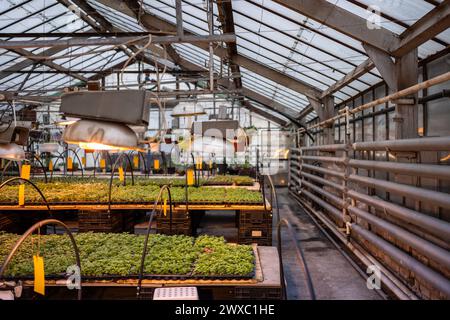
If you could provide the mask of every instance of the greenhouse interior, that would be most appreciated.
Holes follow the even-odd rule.
[[[0,0],[0,300],[234,300],[238,301],[327,300],[450,300],[450,0],[380,1],[376,0]]]

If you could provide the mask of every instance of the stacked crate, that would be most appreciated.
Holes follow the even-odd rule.
[[[254,211],[239,211],[239,220],[238,243],[241,244],[250,244],[255,243],[262,246],[272,246],[272,212],[265,210],[256,210]]]
[[[257,287],[241,286],[232,287],[226,286],[217,287],[209,286],[205,287],[200,286],[198,288],[200,296],[208,299],[221,300],[278,300],[282,299],[282,292],[281,287],[271,287],[261,286]]]
[[[91,210],[87,211],[80,211],[78,215],[79,228],[79,232],[123,232],[132,230],[134,220],[131,214],[122,212],[118,213],[109,213],[104,211],[98,210]]]
[[[4,213],[5,214],[0,214],[0,231],[5,231],[10,232],[15,231],[12,229],[15,229],[16,225],[16,220],[14,216],[12,214]]]
[[[178,234],[179,235],[192,235],[192,223],[191,218],[189,213],[184,210],[173,210],[172,215],[172,224],[171,222],[169,210],[167,210],[167,214],[163,215],[162,213],[158,214],[157,219],[157,232],[161,234],[172,235]]]
[[[236,287],[234,291],[234,299],[241,300],[278,300],[282,299],[282,292],[280,287],[266,288]]]

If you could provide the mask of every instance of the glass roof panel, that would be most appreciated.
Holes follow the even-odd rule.
[[[127,15],[104,5],[96,1],[91,0],[87,0],[87,2],[117,28],[124,31],[135,32],[142,32],[146,30],[143,27],[139,25],[136,19],[131,17]]]
[[[270,0],[232,0],[238,53],[268,67],[323,90],[327,88],[368,58],[360,42]],[[93,31],[90,26],[56,0],[0,0],[0,33]],[[382,13],[381,26],[397,34],[401,34],[408,27],[424,16],[441,1],[418,0],[412,1],[331,0],[327,1],[366,19],[370,13],[366,8],[370,5],[376,4]],[[71,70],[80,70],[79,79],[85,79],[128,58],[122,51],[118,52],[111,47],[75,47],[51,52],[60,58],[50,60],[62,67]],[[54,88],[76,83],[80,80],[63,73],[57,73],[49,66],[27,62],[20,65],[22,72],[0,75],[0,90],[12,90],[20,88],[25,90],[42,88],[48,86]],[[305,96],[251,71],[241,67],[242,81],[244,86],[297,112],[309,104]],[[182,0],[184,28],[192,33],[203,35],[208,33],[207,15],[204,0]],[[146,31],[136,19],[93,0],[86,1],[117,28],[126,31]],[[374,69],[333,94],[337,104],[381,81],[378,70]],[[143,10],[175,24],[175,0],[143,0]],[[181,57],[206,69],[210,54],[192,44],[173,44]],[[450,40],[450,30],[446,30],[432,40],[428,41],[419,47],[419,57],[424,58],[444,49]],[[0,71],[27,60],[16,53],[0,49]],[[215,14],[214,23],[216,32],[221,29],[217,5],[213,8]],[[31,54],[44,55],[48,48],[26,48]],[[220,72],[221,60],[215,56],[215,71]],[[310,120],[316,116],[312,113],[305,119]],[[37,71],[29,75],[23,71]],[[228,64],[221,62],[226,69]],[[21,37],[20,40],[32,39]]]
[[[377,13],[380,25],[384,28],[394,33],[399,35],[429,12],[436,7],[431,1],[420,0],[412,1],[383,1],[359,0],[355,1],[343,0],[326,0],[365,19]],[[424,58],[439,51],[444,49],[449,42],[449,38],[444,35],[438,35],[437,39],[448,43],[439,43],[434,40],[428,41],[419,47],[419,57]]]
[[[0,71],[12,66],[21,61],[25,60],[24,58],[13,52],[4,49],[0,49]]]
[[[233,6],[236,11],[248,13],[255,13],[254,15],[259,21],[261,16],[263,17],[271,12],[275,15],[283,17],[280,25],[272,24],[275,28],[295,35],[298,31],[299,22],[306,29],[316,34],[323,33],[322,31],[323,26],[319,23],[304,16],[270,0],[248,0],[246,1],[239,1],[233,2]],[[354,48],[354,50],[362,50],[361,44],[357,41],[337,31],[332,30],[329,38],[342,42],[348,46]],[[289,21],[291,28],[284,27]],[[281,29],[280,26],[284,26]],[[235,18],[236,20],[236,13]]]
[[[435,6],[426,1],[422,0],[408,1],[378,1],[374,2],[373,0],[358,0],[358,2],[367,6],[371,6],[395,19],[406,23],[409,25],[411,25],[421,18],[427,13],[432,10]],[[346,7],[348,1],[339,1],[338,5],[342,6],[347,8],[353,12],[359,14],[355,11],[357,10],[354,6],[350,6]]]
[[[275,116],[276,117],[281,119],[287,122],[289,122],[288,118],[285,117],[279,113],[271,110],[267,108],[263,105],[257,102],[253,101],[251,102],[252,106],[253,106],[259,109],[263,110],[263,111]]]

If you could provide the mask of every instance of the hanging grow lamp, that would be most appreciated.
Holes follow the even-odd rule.
[[[195,137],[192,142],[187,149],[189,153],[192,153],[197,155],[206,161],[212,159],[213,154],[218,158],[226,158],[230,159],[234,157],[235,151],[233,144],[226,140],[222,139],[218,139],[210,137]]]
[[[1,131],[0,136],[0,158],[3,159],[15,161],[20,161],[25,159],[25,153],[22,146],[28,145],[27,144],[29,133],[29,128],[21,126],[14,125],[10,125],[6,130]]]
[[[43,153],[44,152],[50,153],[57,152],[59,149],[60,145],[57,143],[53,143],[49,142],[51,143],[43,143],[39,145],[39,151]]]
[[[65,128],[63,136],[64,141],[69,144],[78,144],[82,149],[99,150],[118,150],[122,151],[127,150],[134,150],[138,148],[138,140],[134,131],[126,125],[114,122],[87,120],[80,120]]]
[[[139,150],[138,145],[138,139],[136,133],[127,125],[139,126],[148,124],[149,112],[149,108],[146,108],[146,92],[141,90],[126,90],[122,91],[96,91],[74,92],[63,94],[61,101],[61,111],[67,116],[74,116],[82,119],[66,127],[63,135],[63,139],[66,143],[73,144],[78,144],[82,149],[97,150],[113,150],[117,151],[134,150]]]
[[[25,159],[25,153],[22,147],[14,143],[11,143],[7,144],[0,144],[0,159],[4,159],[14,161],[21,161]]]
[[[188,117],[202,115],[206,114],[202,105],[197,103],[198,102],[180,102],[179,104],[175,106],[172,112],[172,117]]]
[[[64,116],[62,116],[60,120],[55,121],[55,125],[60,126],[66,126],[70,125],[74,123],[78,120],[80,119],[76,118],[72,118]]]

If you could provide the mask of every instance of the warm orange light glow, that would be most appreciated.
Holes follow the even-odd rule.
[[[425,128],[422,127],[418,128],[418,134],[421,136],[425,135],[424,134],[424,129]]]
[[[141,152],[145,152],[145,150],[141,148],[130,148],[114,146],[107,145],[99,143],[93,143],[81,142],[77,143],[71,142],[66,142],[69,144],[78,144],[81,149],[89,150],[102,151],[109,151],[113,153],[116,152],[123,151],[127,151],[131,150]]]
[[[440,159],[440,162],[445,162],[450,160],[450,154],[448,155],[447,156]]]
[[[83,149],[94,150],[108,150],[108,151],[124,149],[122,150],[129,150],[126,148],[120,148],[103,144],[99,143],[93,143],[79,142],[79,147]]]
[[[58,126],[67,126],[72,124],[76,122],[78,120],[60,120],[62,121],[57,121],[54,123]]]

